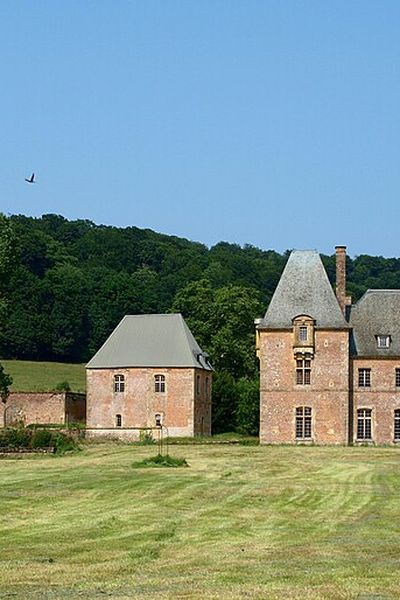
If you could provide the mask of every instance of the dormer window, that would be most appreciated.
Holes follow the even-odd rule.
[[[376,337],[377,343],[377,347],[383,349],[388,348],[390,347],[391,339],[390,335],[377,335]]]
[[[299,315],[293,319],[293,341],[294,355],[307,353],[313,356],[314,352],[314,337],[315,321],[311,316],[305,315]]]

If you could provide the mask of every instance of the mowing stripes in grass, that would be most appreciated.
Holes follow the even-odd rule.
[[[321,599],[398,598],[397,574],[400,568],[399,488],[398,450],[389,448],[311,448],[216,446],[175,446],[174,455],[187,459],[190,469],[132,469],[132,462],[148,458],[149,448],[107,443],[87,446],[78,455],[61,457],[41,457],[1,461],[0,493],[0,597],[46,599],[111,597],[116,598],[294,598]]]

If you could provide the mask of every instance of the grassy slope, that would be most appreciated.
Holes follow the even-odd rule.
[[[170,448],[173,455],[187,458],[191,467],[179,469],[131,469],[132,462],[153,454],[155,449],[106,443],[90,446],[76,456],[27,458],[20,460],[2,459],[0,465],[0,597],[40,599],[110,598],[117,599],[139,598],[198,599],[235,598],[278,599],[380,599],[399,598],[398,575],[400,568],[400,475],[398,450],[390,448],[247,447],[231,446],[179,446]]]
[[[67,381],[72,391],[85,391],[85,365],[81,364],[73,364],[50,362],[42,362],[11,360],[1,360],[1,363],[4,367],[5,371],[11,375],[13,379],[13,384],[10,391],[53,391],[59,383]]]

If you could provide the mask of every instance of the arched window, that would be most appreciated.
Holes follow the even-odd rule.
[[[121,427],[122,425],[122,415],[120,414],[116,414],[116,427]]]
[[[114,392],[124,392],[125,388],[125,379],[124,375],[118,374],[114,376]]]
[[[357,409],[357,440],[372,440],[372,409]]]
[[[163,375],[158,374],[154,376],[154,383],[155,387],[154,388],[155,392],[161,392],[161,393],[165,392],[165,376]]]
[[[394,440],[399,441],[400,441],[400,409],[396,409],[395,411],[394,409]]]
[[[312,429],[312,411],[311,407],[296,407],[296,439],[311,439]]]

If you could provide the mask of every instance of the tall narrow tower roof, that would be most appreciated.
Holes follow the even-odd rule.
[[[301,315],[307,315],[313,318],[317,328],[348,328],[348,325],[340,308],[319,255],[316,251],[311,250],[305,251],[292,251],[263,320],[259,324],[258,328],[270,328],[275,329],[292,327],[292,322],[295,317]]]

